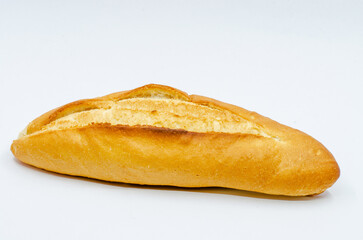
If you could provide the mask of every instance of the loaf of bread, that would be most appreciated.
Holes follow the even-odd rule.
[[[320,143],[305,133],[278,123],[270,119],[236,106],[205,97],[187,94],[171,87],[151,84],[133,90],[120,92],[98,98],[75,101],[46,113],[31,122],[13,143],[11,149],[16,158],[27,164],[54,172],[109,181],[148,185],[166,185],[184,187],[224,187],[277,195],[301,196],[319,194],[334,184],[340,175],[339,167],[331,153]]]

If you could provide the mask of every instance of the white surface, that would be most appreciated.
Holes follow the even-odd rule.
[[[6,1],[0,2],[0,98],[1,102],[0,131],[0,239],[278,239],[363,239],[362,220],[362,153],[363,5],[362,1],[118,1]],[[211,97],[249,109],[306,132],[321,141],[335,156],[341,168],[341,176],[337,183],[325,193],[313,198],[282,198],[231,190],[216,189],[194,190],[171,188],[141,187],[123,184],[113,184],[53,174],[23,165],[16,161],[9,150],[11,142],[29,121],[48,110],[77,99],[93,97],[137,87],[148,83],[158,83],[177,87],[187,92]]]

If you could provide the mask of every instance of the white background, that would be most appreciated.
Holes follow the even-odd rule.
[[[363,1],[357,1],[92,1],[12,1],[0,0],[0,221],[0,239],[363,239],[362,218],[362,174],[363,32]],[[326,192],[316,197],[298,198],[275,197],[241,191],[221,189],[189,189],[133,186],[126,184],[114,184],[54,174],[23,165],[14,158],[9,149],[12,141],[28,122],[46,111],[72,101],[134,88],[149,83],[167,84],[190,93],[208,96],[246,108],[308,133],[323,143],[335,156],[341,168],[341,176],[337,183]]]

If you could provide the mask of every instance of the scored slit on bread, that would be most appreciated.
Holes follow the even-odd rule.
[[[247,114],[241,114],[241,111],[233,112],[234,105],[223,106],[224,103],[204,97],[196,95],[189,95],[179,90],[166,86],[154,84],[150,84],[133,90],[111,94],[100,98],[81,100],[71,103],[47,113],[34,120],[21,135],[22,136],[40,131],[55,130],[77,127],[83,127],[91,124],[102,123],[107,123],[112,125],[145,126],[183,130],[187,131],[204,133],[209,132],[232,133],[249,134],[272,138],[279,140],[279,138],[266,133],[251,112],[244,110]]]
[[[270,137],[262,131],[257,124],[248,121],[241,117],[226,110],[219,109],[201,105],[181,100],[150,97],[144,98],[133,98],[116,101],[108,101],[103,103],[103,108],[89,110],[73,113],[58,119],[42,127],[42,131],[49,130],[56,130],[75,127],[81,127],[96,123],[109,123],[112,125],[123,125],[134,126],[139,125],[173,129],[179,129],[194,132],[212,132],[235,133],[241,133],[252,134],[266,137]]]

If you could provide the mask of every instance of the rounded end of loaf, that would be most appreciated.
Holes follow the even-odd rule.
[[[306,172],[307,183],[311,190],[311,191],[316,190],[312,193],[306,195],[314,195],[319,194],[323,192],[329,188],[337,181],[340,176],[340,169],[338,164],[336,160],[330,151],[318,141],[309,136],[308,135],[309,147],[305,150],[307,157],[302,166],[300,171]]]
[[[321,174],[320,172],[321,178],[321,183],[322,181],[321,188],[321,192],[317,192],[317,194],[324,192],[324,191],[332,186],[339,179],[340,175],[340,169],[338,164],[335,159],[329,151],[329,156],[325,157],[327,158],[323,160],[321,160],[321,164],[320,169],[321,167]]]
[[[23,139],[27,136],[28,126],[30,125],[28,125],[18,134],[18,138],[12,142],[10,149],[13,154],[18,160],[22,161],[23,157],[21,153],[22,151],[23,153],[24,148],[21,143],[23,142]]]
[[[32,159],[36,159],[36,156],[33,156],[33,152],[30,152],[29,149],[31,149],[33,144],[31,140],[29,142],[29,138],[26,132],[27,132],[27,128],[25,128],[18,136],[18,138],[12,141],[12,143],[10,147],[10,149],[16,159],[24,163],[29,164],[29,160]]]
[[[10,149],[14,156],[19,160],[21,160],[21,157],[19,156],[21,148],[20,150],[19,147],[19,140],[14,140],[11,145]]]
[[[13,154],[15,158],[23,162],[19,156],[18,146],[17,141],[18,143],[18,140],[14,140],[11,145],[10,149]]]
[[[319,142],[306,134],[297,131],[298,135],[291,142],[287,142],[285,146],[280,151],[281,161],[278,172],[272,180],[265,186],[264,190],[270,194],[296,196],[304,196],[320,194],[332,186],[338,179],[340,175],[340,169],[333,155]]]

